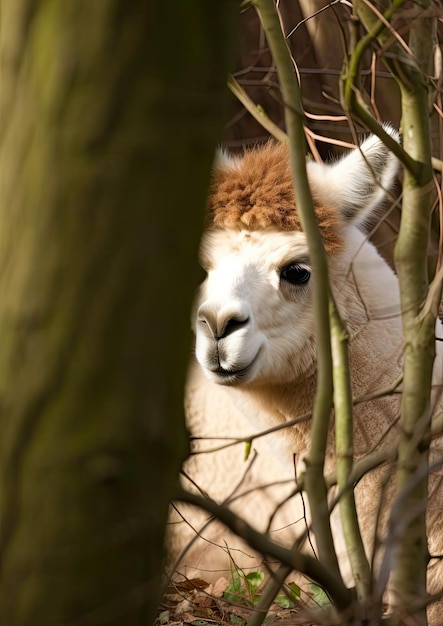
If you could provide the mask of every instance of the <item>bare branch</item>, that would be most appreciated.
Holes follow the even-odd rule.
[[[334,547],[329,519],[327,515],[327,492],[323,472],[332,402],[332,366],[328,304],[329,283],[328,268],[324,246],[318,227],[306,171],[305,140],[303,128],[303,108],[299,86],[295,76],[293,66],[273,0],[254,0],[254,4],[259,14],[277,70],[285,108],[285,117],[286,127],[289,138],[290,158],[296,201],[304,232],[307,239],[313,271],[317,278],[313,286],[313,298],[316,324],[317,366],[318,379],[313,411],[311,447],[306,462],[305,486],[307,491],[320,558],[340,577],[338,562]]]
[[[352,396],[347,345],[348,336],[341,320],[334,301],[332,293],[330,293],[330,310],[332,353],[333,359],[334,395],[336,446],[336,470],[338,486],[342,491],[340,502],[340,513],[346,545],[359,599],[367,602],[371,592],[371,574],[368,561],[366,557],[359,526],[353,489],[343,490],[353,469],[353,429]]]
[[[228,77],[227,85],[231,91],[258,122],[272,135],[281,142],[286,142],[288,138],[285,132],[280,129],[267,115],[263,109],[255,103],[251,99],[235,78],[232,75]]]
[[[184,490],[180,488],[176,498],[181,501],[202,508],[213,515],[232,531],[249,543],[255,550],[272,557],[295,570],[304,574],[325,588],[331,596],[339,610],[344,610],[349,607],[352,597],[349,591],[344,585],[339,577],[315,558],[292,549],[288,549],[271,541],[267,536],[259,532],[231,511],[212,500]]]

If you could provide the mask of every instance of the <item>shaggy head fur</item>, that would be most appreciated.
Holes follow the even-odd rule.
[[[208,202],[208,229],[226,229],[258,231],[273,229],[281,231],[302,231],[300,216],[297,211],[290,167],[288,146],[270,141],[261,147],[245,152],[241,159],[229,161],[216,168],[214,172]],[[332,254],[342,248],[342,237],[340,229],[340,221],[336,206],[326,206],[316,198],[314,190],[314,204],[319,226],[327,252]]]

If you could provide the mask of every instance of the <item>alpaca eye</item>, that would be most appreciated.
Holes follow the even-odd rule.
[[[302,265],[298,263],[291,263],[283,268],[281,272],[281,278],[294,285],[301,285],[306,283],[310,280],[311,272],[307,268]]]

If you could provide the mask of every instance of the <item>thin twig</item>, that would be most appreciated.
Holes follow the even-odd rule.
[[[338,486],[341,490],[346,484],[353,467],[353,428],[352,397],[348,351],[348,336],[340,317],[331,292],[330,295],[330,306],[331,336],[333,363],[335,424],[336,442],[336,469]],[[358,597],[362,601],[368,601],[371,591],[371,574],[362,539],[359,526],[353,489],[349,489],[342,494],[340,501],[340,512],[344,536]]]
[[[257,105],[248,95],[235,78],[231,74],[228,78],[227,84],[230,90],[258,122],[272,135],[281,142],[287,142],[287,134],[279,128],[267,115],[262,107]]]

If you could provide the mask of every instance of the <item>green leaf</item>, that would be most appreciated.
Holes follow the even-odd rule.
[[[300,600],[301,596],[301,589],[296,583],[292,582],[291,581],[288,585],[289,589],[291,590],[291,594],[295,600]]]
[[[286,608],[291,608],[294,606],[294,602],[289,599],[286,595],[278,595],[274,600],[274,602],[283,608],[288,609]]]
[[[264,572],[250,572],[245,576],[245,580],[247,585],[250,592],[253,593],[259,588],[262,583],[264,579]]]
[[[245,597],[246,589],[242,585],[242,579],[238,576],[233,576],[229,584],[225,590],[222,597],[230,602],[235,603]]]
[[[251,450],[251,441],[246,441],[245,444],[245,448],[244,461],[247,461],[249,457]]]
[[[326,593],[325,593],[324,589],[317,585],[311,583],[312,597],[313,600],[318,606],[323,607],[331,604],[330,600]]]
[[[239,593],[242,591],[242,582],[240,577],[237,576],[232,578],[225,591]]]

